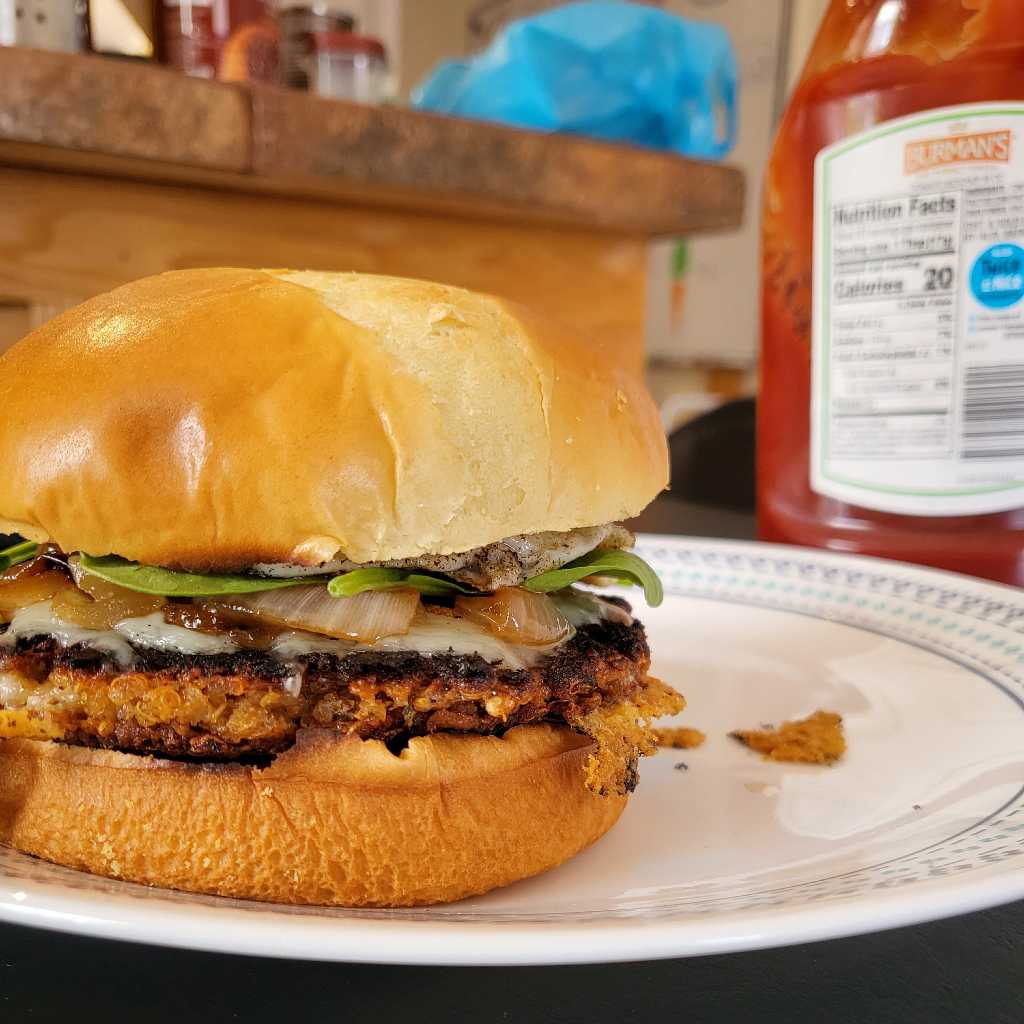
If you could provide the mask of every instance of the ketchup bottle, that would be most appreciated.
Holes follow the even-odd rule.
[[[832,0],[779,129],[766,175],[763,212],[762,375],[758,430],[759,531],[761,538],[906,560],[1017,584],[1024,583],[1024,3],[1020,0]]]

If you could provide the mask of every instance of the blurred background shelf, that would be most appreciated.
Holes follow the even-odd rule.
[[[741,171],[636,148],[434,116],[403,108],[363,106],[267,87],[204,81],[143,64],[70,54],[0,47],[0,185],[6,200],[0,258],[0,349],[53,312],[130,279],[176,267],[223,264],[317,267],[430,277],[506,295],[635,349],[641,359],[648,269],[647,244],[652,238],[735,228],[743,217],[744,181]]]

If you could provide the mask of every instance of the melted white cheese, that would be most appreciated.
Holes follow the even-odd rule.
[[[0,644],[13,645],[17,639],[43,635],[53,636],[62,647],[84,644],[109,654],[123,667],[129,667],[134,659],[134,653],[129,643],[158,650],[200,655],[232,653],[239,647],[227,637],[218,637],[165,622],[161,613],[123,620],[110,631],[88,629],[66,622],[53,614],[51,602],[45,601],[19,609],[6,631],[0,638]]]
[[[297,697],[302,685],[302,672],[295,660],[305,655],[322,652],[342,657],[354,651],[396,652],[411,651],[426,655],[449,653],[466,656],[475,654],[494,664],[498,662],[511,669],[528,668],[557,648],[558,644],[539,647],[508,643],[469,621],[441,614],[420,613],[407,634],[385,637],[372,645],[357,644],[301,631],[282,632],[272,644],[271,653],[292,668],[284,689]],[[82,643],[111,655],[123,667],[129,667],[135,658],[131,645],[187,655],[215,655],[236,652],[239,646],[226,636],[217,636],[165,622],[161,613],[124,620],[109,631],[87,629],[63,621],[54,615],[49,600],[20,609],[0,639],[0,645],[12,646],[18,638],[42,635],[53,636],[62,647]],[[627,623],[632,621],[628,613],[583,591],[553,595],[560,610],[575,628],[606,619]],[[0,705],[7,704],[4,677],[0,675]]]
[[[210,634],[166,622],[159,611],[148,616],[123,620],[114,626],[115,631],[136,646],[190,655],[208,655],[229,654],[238,650],[238,645],[228,637]]]
[[[376,651],[396,651],[411,650],[422,654],[451,653],[458,655],[479,655],[489,662],[500,661],[510,668],[525,668],[552,651],[556,645],[537,647],[513,644],[498,637],[481,627],[466,620],[439,614],[428,613],[417,617],[407,634],[382,638],[369,649]]]
[[[281,683],[282,689],[293,697],[297,698],[300,696],[304,677],[304,668],[301,664],[291,663],[288,667],[287,675],[283,679]]]
[[[552,647],[529,647],[507,643],[466,620],[428,613],[418,616],[407,634],[384,637],[372,645],[356,644],[299,631],[284,632],[273,642],[272,651],[276,657],[288,661],[314,653],[328,653],[341,657],[354,651],[390,652],[411,651],[427,655],[446,653],[461,655],[478,654],[489,662],[502,662],[507,668],[518,669],[527,667],[551,651]]]
[[[15,614],[5,633],[0,636],[0,645],[13,646],[17,639],[43,635],[54,637],[60,645],[66,647],[78,644],[84,644],[108,654],[121,665],[127,667],[132,663],[135,654],[129,644],[115,632],[88,629],[64,622],[53,614],[50,600],[20,608]]]
[[[10,709],[25,706],[28,694],[25,678],[16,673],[10,672],[0,672],[0,708]]]

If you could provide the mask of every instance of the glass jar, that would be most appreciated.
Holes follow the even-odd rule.
[[[906,560],[1019,584],[1024,583],[1024,103],[1024,14],[1020,0],[832,0],[779,128],[766,174],[763,207],[762,354],[758,433],[759,531],[761,538]]]
[[[389,78],[385,47],[379,40],[353,33],[339,32],[316,32],[311,34],[311,43],[307,66],[309,88],[320,95],[366,103],[381,103],[389,98]]]
[[[313,32],[353,32],[356,22],[351,15],[328,8],[324,3],[314,3],[289,5],[278,10],[277,21],[280,32],[280,84],[293,88],[306,89],[311,88],[307,70]]]

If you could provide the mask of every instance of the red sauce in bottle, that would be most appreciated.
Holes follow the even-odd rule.
[[[971,515],[903,514],[864,507],[813,491],[809,472],[812,362],[812,293],[814,218],[814,161],[821,149],[882,122],[923,111],[976,102],[1024,100],[1024,3],[1020,0],[833,0],[780,126],[766,175],[763,214],[762,371],[758,432],[759,531],[761,538],[906,560],[1019,584],[1024,583],[1024,507]],[[1024,136],[1013,142],[1024,147]]]

